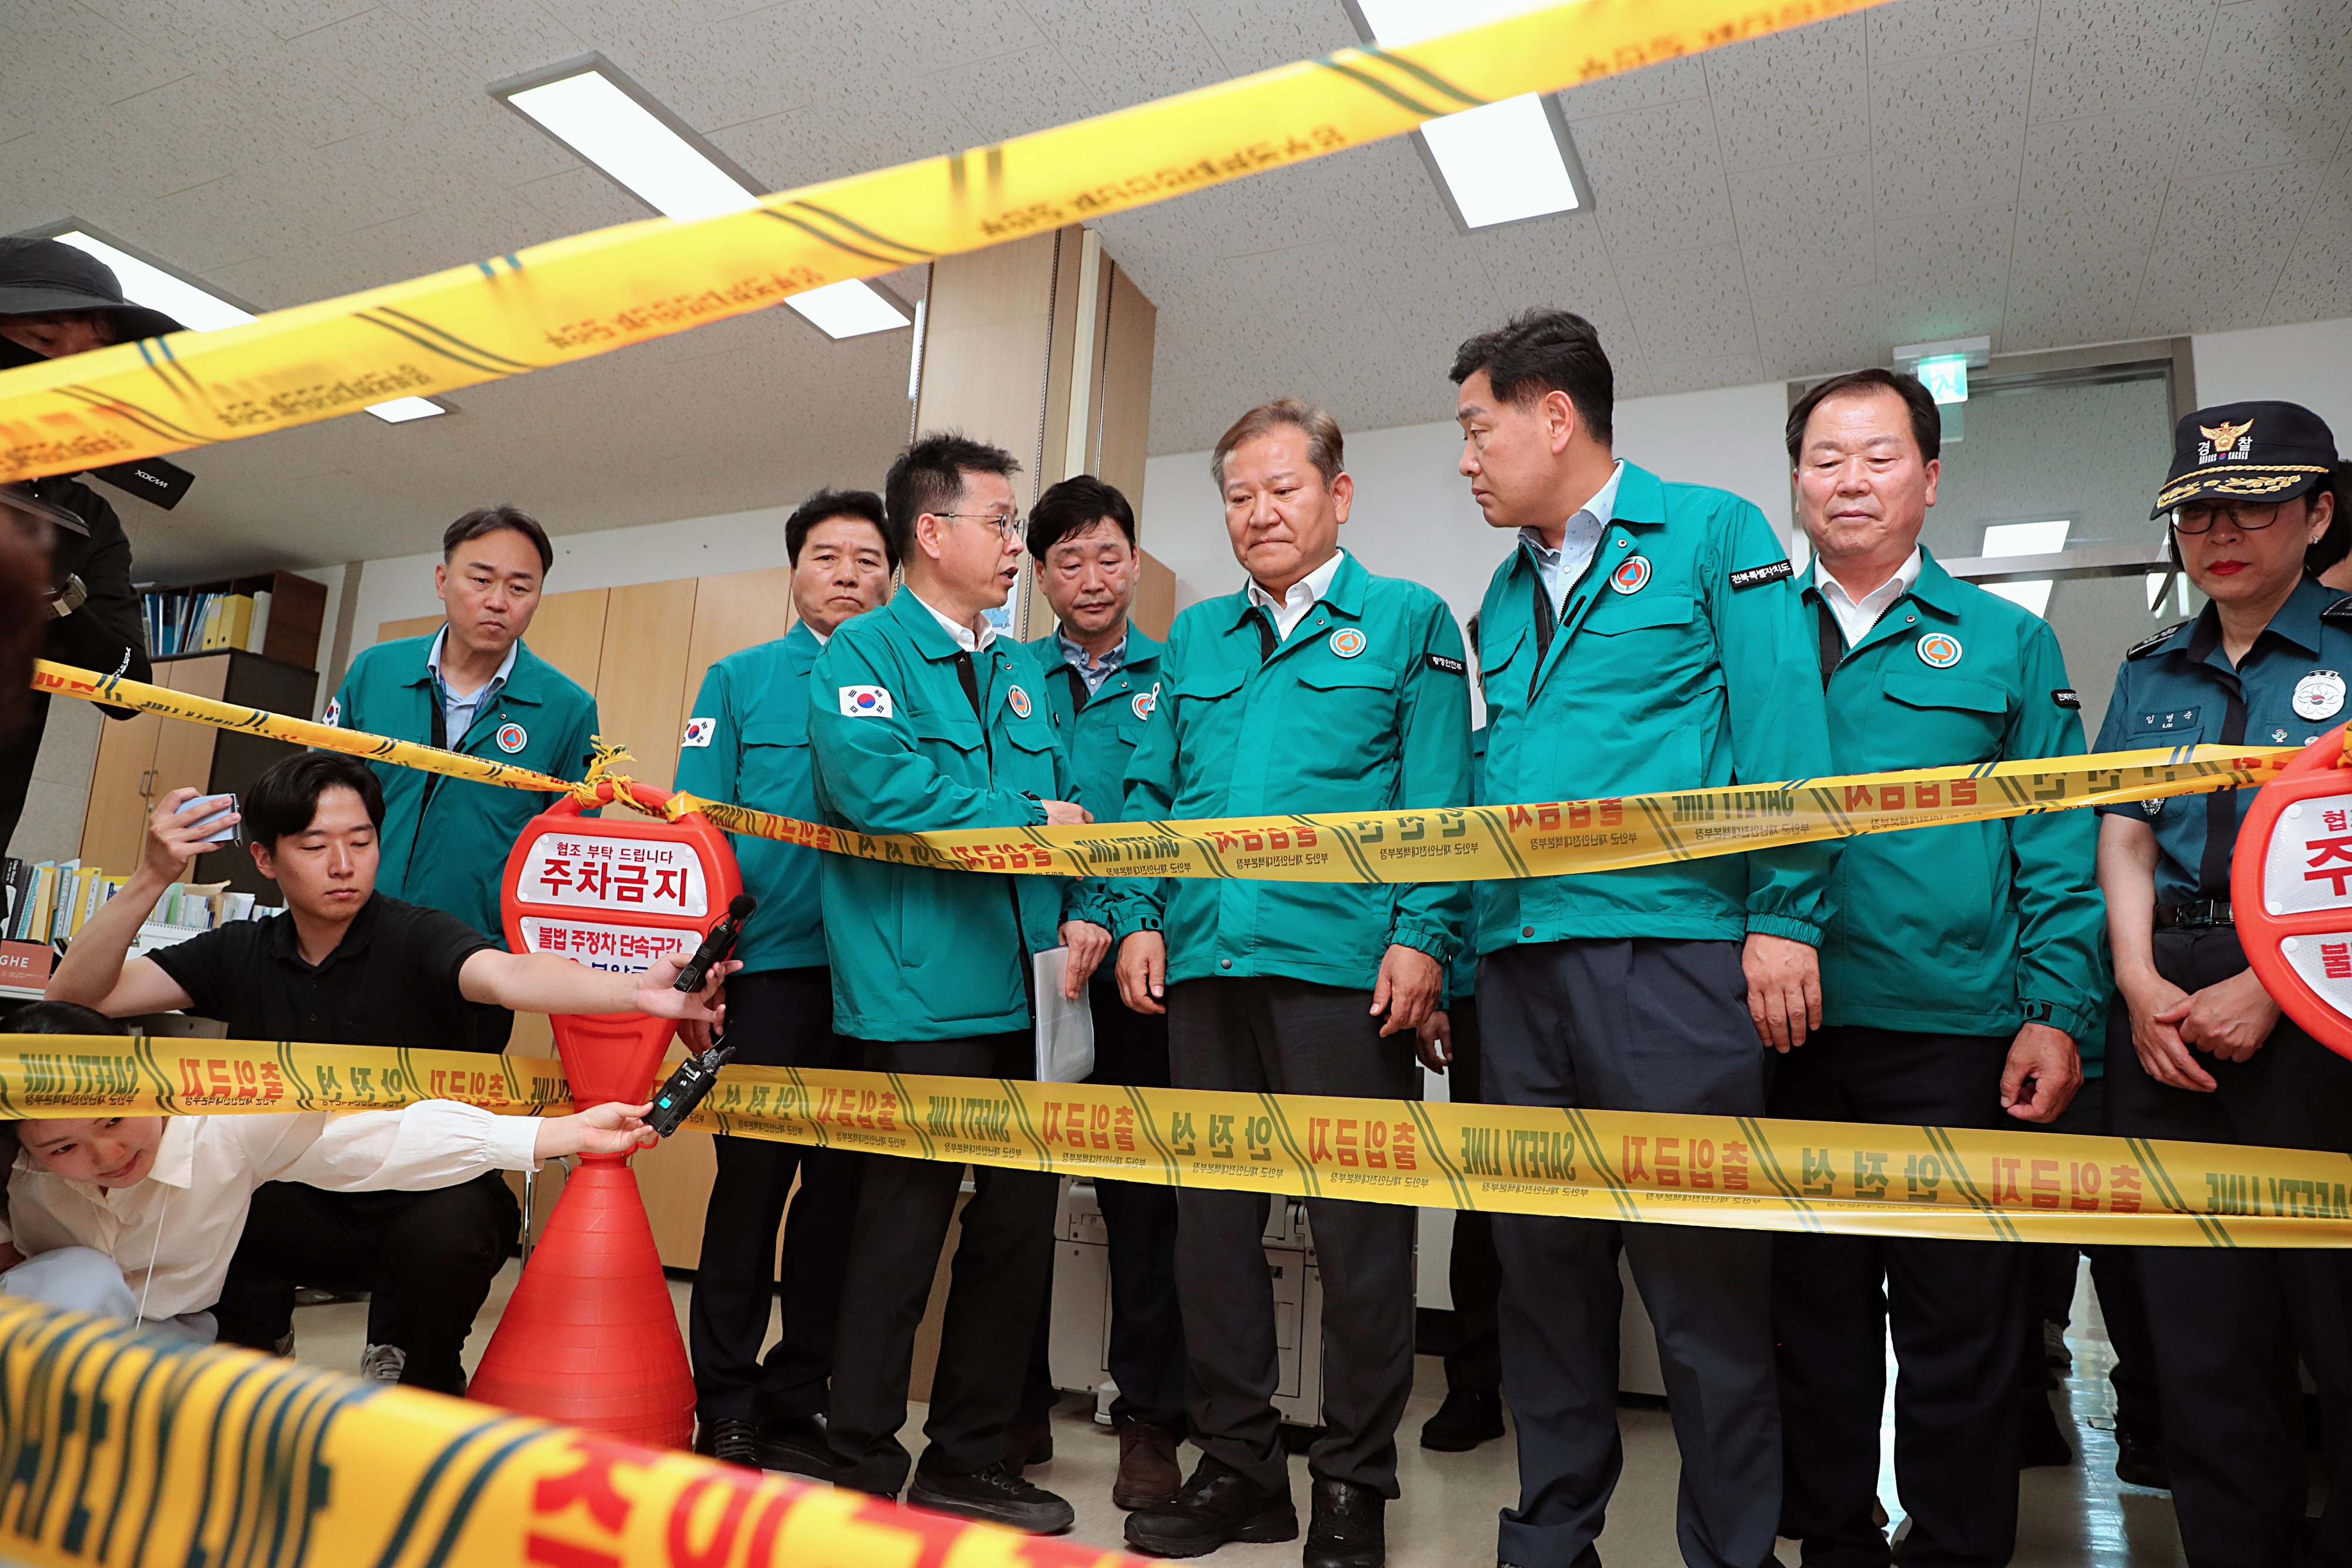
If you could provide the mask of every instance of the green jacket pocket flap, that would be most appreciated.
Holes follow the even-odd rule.
[[[1989,714],[2005,714],[2009,706],[2008,693],[1996,684],[1969,677],[1898,670],[1885,675],[1884,689],[1889,698],[1911,707],[1953,709]]]
[[[1603,594],[1603,603],[1596,604],[1581,629],[1597,635],[1610,635],[1638,630],[1688,624],[1695,617],[1695,603],[1689,595],[1669,593],[1620,595]],[[1606,602],[1613,597],[1618,602]]]

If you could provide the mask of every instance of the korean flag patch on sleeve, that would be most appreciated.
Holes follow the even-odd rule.
[[[877,685],[849,685],[838,688],[840,711],[844,716],[850,716],[887,718],[893,716],[892,700],[887,689]]]
[[[326,726],[340,727],[341,723],[341,710],[339,698],[331,700],[322,717],[322,721]]]
[[[715,718],[698,716],[689,719],[681,740],[681,747],[707,748],[710,746],[715,730]]]

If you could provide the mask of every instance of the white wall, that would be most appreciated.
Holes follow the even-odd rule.
[[[2352,318],[2196,336],[2190,340],[2198,399],[2201,406],[2252,400],[2279,400],[2301,403],[2317,413],[2333,429],[2340,454],[2352,446]]]
[[[1440,591],[1464,621],[1478,608],[1495,565],[1507,553],[1507,540],[1485,522],[1455,466],[1462,447],[1459,429],[1449,422],[1349,434],[1346,444],[1347,466],[1357,485],[1353,516],[1340,535],[1344,546],[1376,573],[1417,579]],[[1790,524],[1782,438],[1787,405],[1783,382],[1621,402],[1613,413],[1616,454],[1673,480],[1718,486],[1758,504],[1784,539]],[[1144,547],[1176,571],[1179,608],[1235,589],[1240,581],[1205,452],[1150,458],[1141,511]]]

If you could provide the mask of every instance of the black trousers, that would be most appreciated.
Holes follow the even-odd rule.
[[[1494,1239],[1492,1214],[1462,1210],[1454,1215],[1448,1268],[1454,1338],[1444,1360],[1448,1390],[1499,1394],[1501,1384],[1501,1357],[1497,1312],[1502,1271]],[[1451,1102],[1458,1103],[1485,1103],[1480,1015],[1475,997],[1454,1001],[1448,1009],[1453,1039],[1454,1061],[1447,1073]]]
[[[862,1156],[853,1151],[724,1136],[714,1138],[716,1166],[689,1311],[688,1326],[699,1418],[766,1420],[813,1416],[825,1409],[835,1323],[856,1212]],[[832,1069],[856,1066],[855,1046],[833,1032],[830,969],[814,967],[736,975],[728,981],[729,1041],[741,1065]],[[782,1336],[761,1363],[772,1299],[781,1303]],[[779,1290],[776,1238],[784,1231]]]
[[[1414,1329],[1413,1209],[1401,1206],[1318,1197],[1306,1200],[1322,1282],[1323,1430],[1307,1451],[1311,1473],[1397,1496],[1395,1433],[1411,1391]],[[1267,977],[1190,980],[1167,988],[1171,1065],[1176,1087],[1412,1100],[1419,1097],[1419,1071],[1410,1033],[1381,1038],[1368,992]],[[1268,1199],[1262,1194],[1185,1188],[1179,1193],[1178,1289],[1192,1377],[1192,1429],[1197,1445],[1265,1490],[1287,1495],[1290,1482],[1273,1397],[1279,1375],[1276,1316],[1262,1247]]]
[[[896,1437],[906,1418],[915,1340],[950,1226],[965,1166],[959,1163],[875,1155],[866,1161],[841,1302],[828,1410],[828,1439],[851,1487],[894,1497],[908,1475],[909,1457]],[[1021,1401],[1029,1333],[1043,1303],[1052,1265],[1057,1180],[1048,1173],[973,1166],[974,1196],[963,1209],[925,1429],[924,1469],[940,1474],[971,1474],[1001,1460],[1001,1435]],[[863,1069],[921,1074],[1025,1080],[1034,1077],[1034,1038],[1026,1031],[947,1040],[859,1043]]]
[[[2342,1250],[2178,1248],[2138,1249],[2160,1390],[2167,1459],[2183,1547],[2195,1568],[2352,1563],[2352,1470],[2347,1470],[2347,1423],[2352,1423],[2352,1257]],[[2118,1135],[2352,1152],[2352,1066],[2284,1018],[2251,1060],[2231,1063],[2196,1053],[2218,1086],[2210,1094],[2170,1088],[2147,1075],[2119,1014],[2105,1060],[2111,1129]],[[2157,931],[2154,957],[2164,977],[2193,993],[2246,967],[2234,930]],[[2306,1534],[2304,1524],[2306,1469],[2296,1357],[2315,1381],[2324,1415],[2328,1502]]]
[[[1138,1421],[1183,1434],[1189,1364],[1176,1290],[1177,1191],[1163,1186],[1097,1179],[1093,1186],[1107,1233],[1110,1283],[1110,1317],[1107,1362],[1118,1393],[1110,1409],[1114,1425]],[[1089,986],[1089,1003],[1096,1031],[1096,1069],[1088,1082],[1166,1088],[1170,1081],[1167,1017],[1134,1012],[1120,1000],[1116,979],[1098,971]],[[1050,1300],[1038,1320],[1019,1420],[1044,1420],[1058,1398],[1049,1370]]]
[[[1784,1233],[1775,1240],[1774,1298],[1785,1458],[1780,1533],[1803,1542],[1805,1563],[1826,1568],[1882,1568],[1891,1561],[1885,1532],[1874,1521],[1885,1347],[1891,1331],[1896,1363],[1895,1463],[1901,1500],[1913,1522],[1902,1556],[1906,1568],[1995,1568],[2011,1561],[2016,1538],[2021,1430],[2016,1393],[2027,1365],[2028,1253],[2009,1242]],[[2010,1039],[1840,1027],[1822,1030],[1780,1062],[1770,1098],[1770,1114],[1790,1119],[1988,1129],[2015,1124],[1998,1102]]]
[[[2028,1367],[2023,1380],[2028,1418],[2043,1418],[2032,1406],[2047,1406],[2048,1377],[2037,1349],[2042,1322],[2069,1322],[2078,1256],[2090,1258],[2093,1286],[2115,1359],[2109,1373],[2118,1435],[2137,1434],[2160,1442],[2162,1424],[2154,1353],[2135,1248],[2110,1246],[2077,1248],[2058,1244],[2030,1245],[2032,1299],[2028,1307]],[[2107,1135],[2105,1077],[2086,1077],[2072,1103],[2046,1129],[2063,1134]],[[2124,1049],[2129,1049],[2126,1022]]]
[[[1524,1568],[1594,1568],[1604,1512],[1623,1461],[1617,1411],[1622,1249],[1630,1262],[1654,1329],[1682,1462],[1676,1530],[1685,1562],[1696,1568],[1756,1568],[1769,1558],[1780,1510],[1781,1445],[1770,1319],[1771,1238],[1764,1232],[1496,1214],[1493,1228],[1504,1274],[1499,1312],[1504,1394],[1517,1420],[1521,1497],[1501,1518],[1498,1557]],[[1494,1103],[1757,1115],[1766,1107],[1767,1057],[1748,1014],[1738,941],[1569,940],[1507,947],[1483,959],[1478,977],[1486,1092]]]
[[[290,1332],[296,1286],[370,1291],[367,1343],[397,1346],[407,1354],[401,1383],[452,1395],[465,1390],[460,1353],[497,1271],[517,1245],[520,1207],[500,1174],[491,1172],[459,1185],[431,1191],[330,1192],[300,1184],[271,1182],[258,1187],[215,1312],[222,1342],[270,1351]]]

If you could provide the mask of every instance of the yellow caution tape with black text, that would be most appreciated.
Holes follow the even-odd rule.
[[[639,807],[672,819],[697,810],[728,831],[866,858],[951,871],[1087,876],[1232,878],[1295,882],[1396,883],[1506,879],[1589,873],[1874,833],[2257,786],[2275,776],[2299,748],[2184,747],[1556,802],[1431,810],[941,831],[903,835],[865,834],[678,793]],[[629,780],[600,765],[590,780],[576,783],[488,759],[266,712],[44,662],[36,666],[35,687],[498,786],[629,800]]]
[[[1748,1228],[2105,1244],[2246,1247],[2352,1247],[2352,1157],[2342,1154],[2052,1134],[1150,1088],[730,1066],[689,1124],[712,1133],[896,1155],[1146,1183],[1475,1210]],[[0,1116],[247,1113],[391,1108],[430,1097],[459,1100],[509,1114],[567,1109],[559,1062],[463,1052],[229,1040],[0,1035]]]
[[[274,312],[241,327],[152,340],[0,373],[0,481],[69,472],[328,419],[392,397],[442,392],[583,358],[772,306],[794,294],[1108,214],[1406,132],[1428,120],[1531,92],[1549,91],[1860,10],[1867,0],[1575,0],[1398,48],[1352,48],[1007,141],[771,195],[748,210],[681,223],[662,219],[619,225],[356,294]]]
[[[594,1437],[488,1406],[237,1349],[192,1347],[126,1324],[0,1295],[0,1560],[31,1568],[138,1568],[163,1564],[221,1564],[235,1568],[865,1568],[924,1563],[981,1568],[1142,1568],[1136,1558],[1072,1542],[1047,1541],[904,1508],[880,1499]]]

